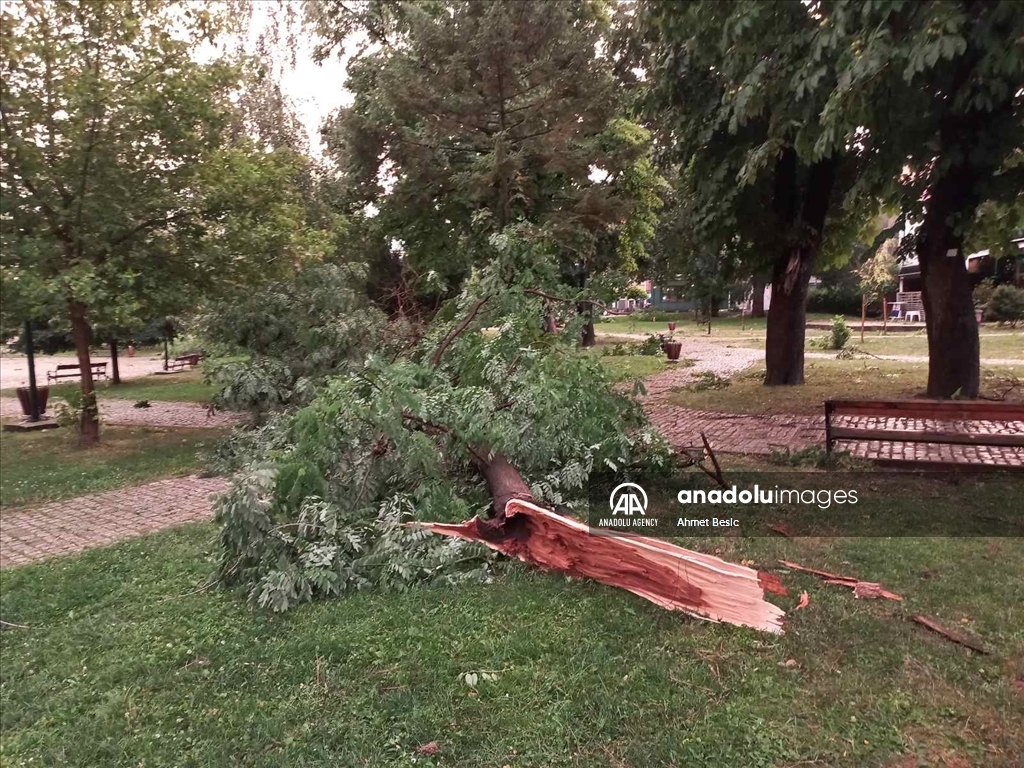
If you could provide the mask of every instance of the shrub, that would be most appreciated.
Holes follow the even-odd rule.
[[[849,340],[851,333],[843,316],[837,315],[831,320],[831,330],[829,334],[821,337],[816,341],[812,343],[819,348],[829,350],[842,350]]]
[[[986,314],[987,318],[1000,323],[1007,323],[1015,327],[1018,322],[1024,320],[1024,289],[1016,288],[1005,283],[995,288],[989,301]]]
[[[974,302],[977,307],[986,308],[990,301],[995,288],[994,282],[991,278],[987,278],[976,285],[973,291]]]

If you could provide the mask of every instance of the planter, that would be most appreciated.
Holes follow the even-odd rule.
[[[975,314],[977,323],[981,324],[983,320],[983,310],[979,308],[975,310]]]
[[[683,344],[679,341],[673,340],[668,340],[663,344],[663,348],[666,353],[669,362],[678,362]]]
[[[23,386],[16,389],[17,394],[23,414],[27,417],[31,415],[31,405],[29,395],[29,387]],[[37,386],[38,411],[40,416],[45,413],[48,398],[49,386]]]

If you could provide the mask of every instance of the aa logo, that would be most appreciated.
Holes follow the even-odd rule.
[[[613,516],[621,514],[628,516],[638,514],[646,516],[648,501],[647,494],[638,484],[626,482],[616,486],[612,491],[609,498],[609,505]]]

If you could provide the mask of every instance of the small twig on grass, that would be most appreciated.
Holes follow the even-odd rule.
[[[725,488],[725,480],[719,463],[715,454],[710,445],[705,433],[702,431],[700,434],[704,445],[705,453],[711,460],[715,469],[715,474],[713,476],[721,487]]]
[[[30,627],[28,626],[0,620],[0,626],[19,629],[30,629]]]

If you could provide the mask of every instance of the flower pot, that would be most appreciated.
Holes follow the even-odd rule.
[[[976,319],[977,324],[981,324],[983,320],[983,310],[977,307],[975,311]]]
[[[668,323],[668,330],[673,334],[676,329],[676,322],[673,321]]]
[[[23,414],[26,416],[31,416],[31,406],[29,394],[29,387],[23,386],[16,389],[17,394]],[[48,399],[48,394],[49,390],[48,386],[37,386],[37,395],[38,413],[41,415],[45,413]]]
[[[128,344],[127,349],[128,355],[130,358],[135,356],[136,352],[134,345]]]
[[[664,343],[663,347],[666,353],[669,362],[678,362],[681,353],[682,343],[676,340],[669,340]]]

